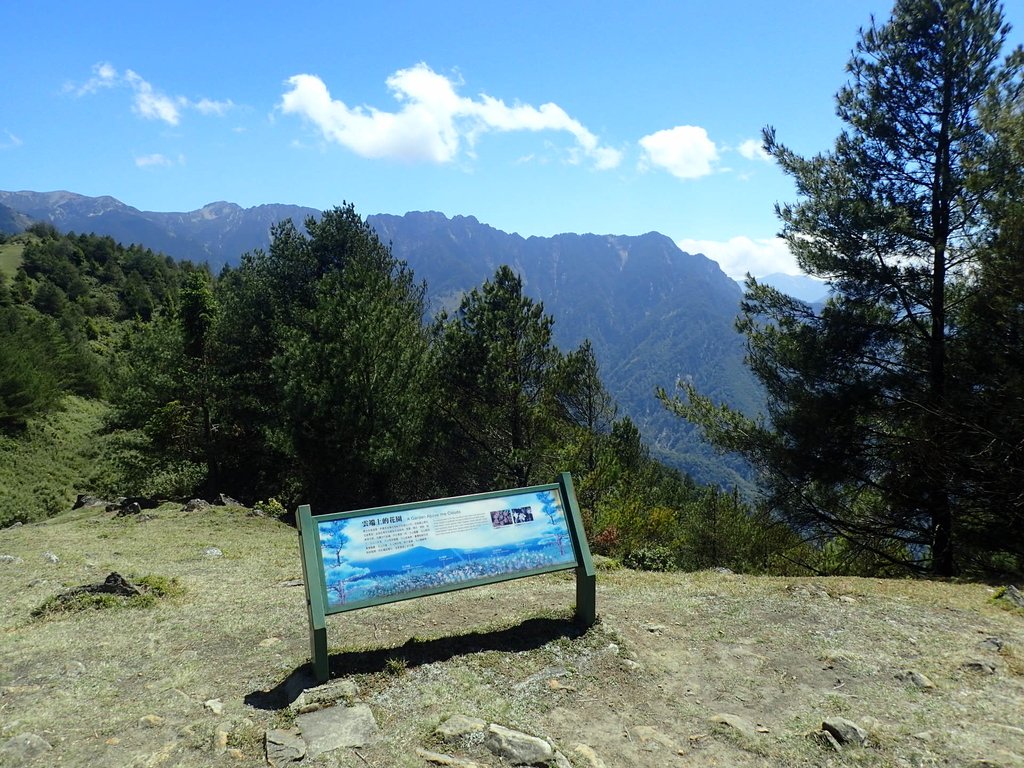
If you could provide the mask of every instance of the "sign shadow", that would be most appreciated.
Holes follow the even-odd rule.
[[[407,669],[486,651],[519,652],[534,650],[554,640],[566,638],[575,640],[589,630],[570,618],[544,618],[538,617],[525,620],[514,626],[498,630],[478,631],[426,640],[411,637],[404,645],[356,651],[345,651],[330,654],[328,658],[330,680],[351,675],[379,673],[399,665]],[[319,685],[310,662],[296,668],[271,689],[251,692],[244,697],[245,705],[264,710],[277,710],[289,706],[303,691]]]

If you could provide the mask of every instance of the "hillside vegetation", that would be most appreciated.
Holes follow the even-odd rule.
[[[187,512],[169,503],[141,516],[119,516],[98,506],[61,514],[42,522],[0,530],[0,629],[0,743],[33,733],[50,746],[32,766],[264,766],[264,732],[294,727],[296,701],[337,701],[336,707],[367,705],[380,730],[365,745],[306,758],[300,765],[426,767],[418,747],[496,768],[500,763],[474,737],[446,740],[434,734],[439,725],[456,713],[513,728],[547,740],[576,768],[596,766],[576,745],[586,744],[606,766],[826,766],[1024,766],[1024,617],[994,601],[996,590],[980,585],[852,578],[769,578],[716,573],[662,574],[603,568],[598,573],[598,625],[582,635],[571,625],[572,575],[538,577],[338,615],[329,619],[332,682],[315,690],[304,673],[309,647],[295,531],[287,525],[234,506]],[[101,582],[112,570],[135,580],[178,582],[179,592],[146,608],[106,608],[32,615],[67,587]],[[817,734],[824,718],[847,717],[866,731],[866,743],[836,751]],[[8,750],[0,763],[18,765]]]

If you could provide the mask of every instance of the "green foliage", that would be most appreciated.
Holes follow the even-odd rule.
[[[959,313],[975,290],[982,244],[998,222],[988,201],[999,199],[1009,165],[996,163],[1000,142],[983,117],[1005,98],[1021,92],[1020,60],[999,61],[1007,30],[995,0],[898,0],[889,23],[864,29],[848,67],[852,82],[837,95],[838,113],[847,126],[831,152],[804,159],[777,141],[773,129],[765,130],[765,147],[797,185],[800,201],[777,207],[785,238],[803,270],[828,281],[834,293],[820,311],[749,279],[739,329],[746,336],[749,365],[768,393],[767,419],[758,422],[714,405],[712,398],[691,388],[666,405],[699,426],[721,450],[742,452],[762,472],[769,504],[809,537],[853,542],[852,551],[837,553],[830,543],[821,554],[828,569],[854,555],[859,568],[887,569],[886,563],[945,576],[976,568],[979,539],[971,529],[992,530],[983,508],[1009,499],[978,496],[996,465],[979,468],[964,423],[981,380],[960,360],[959,346],[966,330]],[[1020,517],[1015,512],[1008,522],[1020,534]],[[965,467],[982,471],[965,477]]]
[[[552,478],[557,470],[550,460],[566,420],[557,397],[569,390],[558,387],[563,357],[551,340],[552,318],[522,292],[522,281],[509,267],[503,266],[478,290],[470,291],[452,317],[443,313],[434,330],[437,336],[437,365],[442,393],[443,429],[448,439],[443,451],[450,459],[450,472],[458,475],[457,486],[468,492],[487,488],[524,486]]]
[[[155,606],[161,599],[180,597],[186,591],[177,579],[150,574],[131,581],[140,589],[140,594],[127,596],[101,592],[73,591],[51,596],[30,612],[33,618],[41,619],[54,618],[64,614],[96,610],[117,609],[149,608]]]
[[[62,409],[29,419],[24,430],[13,436],[0,435],[0,528],[17,521],[30,522],[40,520],[71,508],[78,493],[101,493],[110,489],[119,473],[110,437],[104,435],[109,407],[101,402],[72,396],[64,400]]]

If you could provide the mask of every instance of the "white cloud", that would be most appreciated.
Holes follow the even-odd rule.
[[[202,114],[209,115],[223,116],[236,106],[231,99],[220,101],[204,98],[192,104],[195,109]]]
[[[140,168],[163,167],[168,167],[174,165],[173,161],[162,154],[157,153],[135,157],[135,165]]]
[[[324,81],[314,75],[300,74],[287,79],[290,89],[282,97],[279,107],[285,114],[296,114],[312,123],[328,141],[337,143],[366,158],[391,158],[413,162],[447,163],[453,161],[462,150],[471,154],[481,135],[491,132],[531,131],[558,131],[570,134],[576,142],[569,159],[587,158],[600,170],[615,168],[621,161],[621,151],[601,145],[594,134],[553,102],[537,107],[519,104],[511,105],[483,93],[476,99],[460,96],[456,88],[461,84],[433,71],[423,62],[413,67],[397,71],[385,81],[401,107],[393,112],[359,106],[351,107],[341,100],[333,99]]]
[[[684,251],[695,254],[701,253],[717,262],[725,273],[734,279],[742,279],[748,272],[756,277],[762,277],[773,273],[800,274],[801,272],[785,241],[780,238],[751,239],[745,236],[738,236],[725,241],[682,239],[676,241],[678,246]]]
[[[5,130],[6,140],[0,140],[0,150],[13,149],[22,146],[23,142],[20,138],[8,130]]]
[[[772,161],[771,156],[764,150],[761,142],[755,139],[748,139],[740,144],[736,150],[744,157],[750,160],[760,160],[768,162]]]
[[[710,140],[705,128],[685,125],[659,131],[643,137],[638,142],[644,152],[640,165],[641,170],[651,166],[662,168],[679,178],[686,179],[698,178],[712,173],[718,157],[718,151],[714,142]]]
[[[173,126],[179,125],[184,110],[193,109],[202,114],[222,116],[236,106],[231,100],[217,101],[205,98],[196,101],[192,101],[183,96],[171,96],[163,93],[133,70],[127,70],[122,74],[108,62],[94,64],[92,77],[80,87],[68,86],[78,96],[90,95],[101,89],[121,86],[130,88],[133,93],[133,110],[143,118],[162,121]]]

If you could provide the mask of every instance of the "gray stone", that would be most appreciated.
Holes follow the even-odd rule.
[[[204,701],[204,707],[215,715],[221,715],[224,709],[224,705],[221,699],[215,698]]]
[[[292,730],[268,730],[265,735],[265,748],[267,762],[275,768],[284,768],[300,761],[305,757],[307,750],[306,744],[302,738]]]
[[[555,749],[553,757],[549,762],[549,766],[553,766],[553,768],[574,768],[566,756],[559,751]]]
[[[344,747],[363,747],[378,734],[378,726],[369,707],[364,704],[358,704],[351,707],[337,706],[299,715],[296,719],[296,723],[306,744],[308,756],[314,758],[322,754]]]
[[[215,558],[223,556],[222,550],[216,547],[210,547],[204,548],[203,553],[205,557]]]
[[[52,564],[57,564],[60,562],[60,558],[55,554],[48,551],[43,553],[42,558],[48,562]]]
[[[989,636],[979,643],[979,645],[983,650],[995,651],[996,652],[1002,650],[1005,644],[1003,640],[999,637]]]
[[[996,673],[996,666],[988,661],[980,660],[971,660],[964,662],[961,666],[961,668],[969,672],[981,674],[991,675]]]
[[[16,556],[10,555],[0,555],[0,564],[19,564],[23,562],[22,558]]]
[[[660,624],[649,624],[644,626],[644,629],[653,634],[660,635],[668,628],[664,625]]]
[[[16,521],[7,528],[12,529],[22,527],[23,523],[22,521]]]
[[[547,763],[553,758],[554,752],[550,744],[539,738],[492,723],[487,730],[483,745],[494,754],[507,760],[514,765],[534,765]]]
[[[468,760],[441,753],[434,752],[421,748],[416,748],[416,754],[428,762],[438,765],[447,766],[450,768],[488,768],[486,765]]]
[[[355,682],[349,678],[338,678],[321,685],[305,688],[296,694],[289,708],[293,711],[304,713],[326,708],[335,704],[340,701],[350,701],[358,695],[358,688]]]
[[[822,726],[822,730],[832,735],[841,745],[854,744],[862,746],[866,743],[868,736],[867,732],[854,722],[842,717],[832,717],[823,721]]]
[[[1009,585],[1004,589],[1002,594],[999,599],[1009,603],[1019,608],[1024,608],[1024,593],[1023,593],[1013,585]]]
[[[457,714],[450,717],[440,724],[435,730],[435,734],[443,739],[449,740],[459,738],[474,733],[484,731],[487,727],[487,723],[481,719]]]
[[[755,725],[748,720],[735,714],[722,712],[709,717],[709,722],[715,724],[724,725],[733,729],[747,736],[753,737],[756,732]]]
[[[221,493],[218,497],[218,504],[222,506],[242,506],[239,501],[225,494]]]
[[[188,513],[207,511],[212,505],[208,502],[202,499],[196,498],[189,501],[183,506],[182,511]]]
[[[34,760],[52,749],[51,745],[44,738],[32,733],[22,733],[13,737],[0,746],[0,764],[7,765],[22,765]]]
[[[916,687],[923,690],[932,690],[937,686],[924,674],[915,670],[907,670],[896,675],[897,679],[913,684]]]

